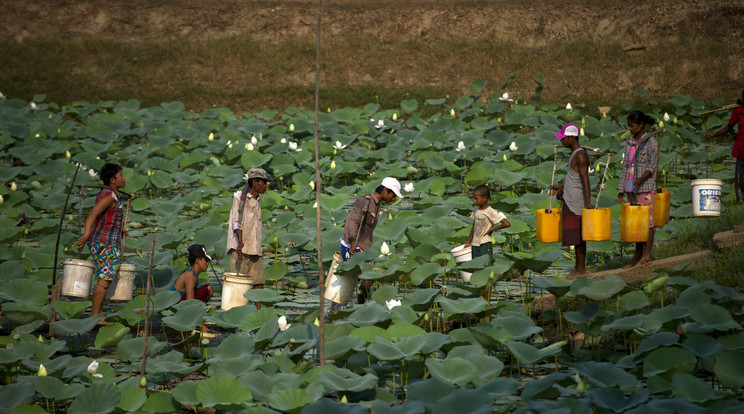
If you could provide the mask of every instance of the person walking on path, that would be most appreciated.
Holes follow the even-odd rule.
[[[741,105],[734,109],[726,127],[714,133],[705,133],[704,136],[708,140],[721,135],[728,134],[736,125],[737,131],[731,154],[736,159],[735,172],[735,189],[737,201],[744,201],[744,91],[742,91],[742,97],[736,103]]]
[[[240,192],[235,192],[228,224],[227,253],[229,260],[228,271],[253,278],[253,289],[263,289],[265,284],[264,263],[261,243],[262,239],[261,209],[259,201],[261,195],[266,192],[270,178],[263,168],[251,168],[246,175],[247,183]],[[257,310],[261,308],[261,303],[256,303]]]
[[[590,204],[590,186],[588,173],[589,165],[589,159],[587,153],[579,144],[579,128],[573,124],[567,124],[554,136],[561,141],[562,145],[572,151],[568,162],[569,166],[564,182],[552,186],[551,190],[562,202],[562,212],[561,219],[563,230],[562,246],[574,246],[575,258],[575,266],[565,278],[574,279],[586,274],[586,242],[582,236],[582,209],[594,208]]]
[[[102,305],[111,282],[117,274],[121,264],[123,226],[123,206],[119,198],[119,190],[126,185],[126,179],[123,174],[122,167],[116,164],[108,163],[101,168],[100,175],[104,187],[97,195],[94,206],[86,218],[84,226],[84,233],[77,241],[77,245],[80,250],[87,243],[95,265],[95,271],[98,279],[93,291],[91,316],[101,315],[102,320],[98,321],[98,325],[110,325],[102,314]]]
[[[373,234],[378,222],[381,202],[388,204],[393,202],[398,198],[402,198],[400,181],[391,177],[385,177],[373,193],[368,193],[357,198],[354,203],[351,211],[345,220],[344,233],[340,241],[341,256],[345,262],[354,253],[370,248],[372,244]],[[360,292],[357,299],[359,304],[366,303],[373,281],[363,279],[360,284]]]
[[[628,127],[631,137],[625,144],[624,155],[623,173],[618,188],[618,202],[623,203],[626,195],[629,203],[635,203],[649,206],[649,230],[647,242],[637,242],[633,260],[623,268],[648,265],[651,261],[651,250],[653,245],[654,235],[653,207],[656,191],[656,181],[658,162],[658,144],[652,133],[645,133],[646,125],[655,125],[655,119],[637,110],[630,113],[627,118]]]
[[[493,259],[493,244],[491,239],[491,235],[494,231],[509,227],[511,225],[503,213],[494,209],[489,205],[490,197],[490,191],[488,187],[484,185],[479,185],[473,191],[473,200],[475,207],[471,215],[473,219],[473,225],[467,241],[464,246],[466,248],[472,246],[471,253],[473,259],[480,256],[489,255],[489,264]]]

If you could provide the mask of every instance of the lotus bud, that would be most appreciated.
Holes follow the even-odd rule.
[[[581,128],[580,131],[580,136],[583,136],[581,137],[585,136],[585,133],[584,128]]]
[[[673,120],[673,123],[676,125],[678,121],[677,117],[675,116]]]
[[[32,110],[36,110],[37,108],[37,107],[36,103],[32,102],[31,101],[30,106]],[[38,134],[37,135],[38,137]]]
[[[455,117],[455,110],[453,109],[450,110],[450,115],[453,117]]]
[[[43,364],[40,364],[40,366],[37,375],[40,376],[47,376],[48,374],[46,369]]]
[[[388,213],[388,220],[392,220],[392,214],[390,213]]]
[[[670,118],[669,114],[665,112],[665,114],[663,115],[663,119],[666,123],[667,122],[671,119]]]
[[[292,142],[290,141],[288,145],[289,149],[293,151],[298,151],[298,144],[296,142]]]
[[[69,159],[70,157],[71,159],[71,152],[70,154],[69,150],[65,152],[65,157]]]
[[[507,157],[506,154],[503,154],[503,161],[507,161]]]
[[[331,113],[331,109],[329,106],[327,109],[327,113]]]
[[[93,360],[89,365],[87,368],[88,373],[95,377],[99,378],[103,378],[103,374],[97,374],[97,371],[99,367],[99,363],[95,360]]]
[[[209,344],[210,342],[208,338],[204,338],[201,340],[201,344],[204,346],[210,345]]]
[[[313,208],[317,208],[317,201],[313,204]]]
[[[146,381],[146,377],[142,376],[141,379],[140,383],[141,387],[145,387],[147,382]]]
[[[567,103],[566,108],[567,110],[571,111],[572,109],[572,107],[570,103]]]
[[[397,118],[397,113],[393,113],[392,118],[393,121],[397,121],[398,117]]]
[[[335,161],[332,161],[330,166],[331,170],[335,170],[336,166],[336,165]]]
[[[16,191],[17,189],[17,184],[15,182],[11,182],[10,186],[10,190],[12,191]]]
[[[253,145],[257,145],[258,141],[256,137],[255,136],[255,135],[251,137],[251,142]]]
[[[408,175],[409,174],[414,174],[418,172],[417,168],[414,167],[410,165],[409,165],[406,167]]]
[[[289,127],[289,131],[292,132],[296,129],[295,128],[294,124],[290,124]]]
[[[379,129],[384,127],[385,126],[384,121],[385,120],[379,119],[376,125],[376,128]]]
[[[409,182],[404,186],[404,190],[409,193],[414,191],[414,184],[410,182]]]
[[[347,399],[346,395],[343,395],[341,401],[341,403],[348,403],[348,399]]]
[[[311,188],[312,189],[314,190],[315,189],[315,185],[313,181],[311,181],[310,180],[309,185]]]
[[[286,139],[287,138],[283,138],[279,141],[283,144],[287,142]]]
[[[319,319],[316,317],[313,323],[315,326],[319,326]]]
[[[660,121],[658,125],[659,125],[659,128],[664,128],[664,122],[662,121]]]
[[[401,300],[391,299],[393,300],[386,301],[386,306],[388,310],[392,310],[394,307],[401,306]]]
[[[516,151],[518,148],[515,142],[513,140],[512,143],[510,145],[509,149],[512,151]]]
[[[390,253],[390,249],[386,242],[383,242],[380,250],[383,256],[384,255],[389,255]]]
[[[283,332],[287,330],[291,325],[292,324],[288,324],[286,316],[283,315],[277,320],[279,329]]]
[[[1,194],[0,197],[0,205],[4,203],[4,198]]]
[[[208,141],[210,141],[210,142],[214,140],[214,134],[212,133],[210,133],[208,137]]]
[[[428,312],[427,314],[426,312],[424,315],[424,320],[427,321],[430,319],[429,316]]]
[[[335,144],[334,148],[339,150],[342,149],[346,148],[346,145],[343,145],[340,141],[336,141]]]

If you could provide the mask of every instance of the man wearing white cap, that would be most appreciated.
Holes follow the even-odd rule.
[[[380,201],[388,204],[393,202],[398,198],[402,198],[400,181],[391,177],[385,177],[372,195],[368,193],[356,199],[350,212],[345,221],[344,234],[340,241],[341,245],[341,253],[344,261],[356,252],[372,247],[373,233],[376,227],[380,213]],[[360,292],[357,303],[364,304],[367,298],[372,284],[371,280],[363,280],[360,284]]]
[[[583,208],[593,208],[590,204],[590,188],[588,172],[589,160],[587,153],[579,144],[579,128],[573,124],[566,124],[555,137],[560,140],[562,145],[572,151],[568,162],[569,166],[563,183],[551,186],[551,191],[558,194],[558,198],[563,201],[561,221],[563,228],[562,246],[574,246],[575,256],[575,267],[565,278],[573,279],[586,273],[585,263],[586,251],[586,243],[582,236],[581,217]]]

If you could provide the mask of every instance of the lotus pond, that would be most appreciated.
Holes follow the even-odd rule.
[[[535,240],[535,212],[552,204],[547,193],[554,165],[554,135],[566,121],[582,126],[581,144],[600,149],[591,154],[593,199],[606,168],[607,180],[597,203],[613,211],[613,240],[588,244],[590,266],[620,255],[630,246],[619,239],[619,206],[615,199],[629,105],[613,109],[609,117],[585,109],[477,97],[486,84],[475,81],[470,95],[455,99],[405,100],[398,108],[384,109],[373,103],[361,108],[329,109],[319,115],[321,183],[315,182],[313,112],[299,108],[238,114],[219,107],[194,114],[177,101],[143,109],[137,101],[55,104],[38,95],[31,103],[16,99],[0,100],[0,223],[0,304],[0,411],[18,413],[67,412],[73,413],[214,411],[244,413],[351,413],[630,412],[734,413],[744,411],[744,367],[743,294],[729,287],[688,279],[682,269],[667,269],[645,286],[628,286],[619,279],[565,281],[563,277],[574,261],[570,250]],[[114,324],[95,330],[97,319],[88,317],[89,300],[70,298],[50,300],[53,269],[66,258],[76,258],[81,211],[89,212],[100,181],[93,175],[106,161],[123,165],[131,201],[125,260],[139,269],[135,298],[125,303],[107,303],[103,311]],[[185,248],[193,242],[204,244],[218,265],[202,277],[219,293],[225,257],[226,225],[233,193],[242,186],[245,170],[259,165],[276,178],[262,200],[267,287],[245,294],[254,303],[224,311],[193,300],[178,303],[179,295],[167,288],[186,265]],[[706,104],[679,94],[666,102],[648,102],[656,119],[669,118],[661,137],[660,184],[671,191],[671,222],[657,231],[657,243],[672,238],[678,225],[693,219],[689,181],[696,178],[721,178],[726,201],[732,198],[733,169],[729,146],[705,142],[701,133],[725,126],[727,114],[697,116]],[[320,203],[323,264],[328,269],[352,200],[375,187],[384,176],[397,177],[410,191],[385,210],[375,233],[375,246],[340,266],[339,272],[377,281],[370,302],[342,309],[325,324],[325,365],[319,362],[319,305],[315,186],[323,186]],[[478,259],[456,265],[449,251],[466,240],[471,227],[469,190],[481,183],[492,187],[491,206],[505,212],[512,226],[493,236],[498,253],[490,265]],[[534,314],[532,299],[545,293],[572,298],[572,308]],[[143,284],[152,258],[154,291],[146,305]],[[556,183],[565,175],[567,152],[558,149]],[[81,166],[65,215],[60,217],[78,162]],[[208,338],[191,331],[205,321],[216,336]],[[60,220],[62,224],[58,263],[53,262]],[[457,277],[460,270],[473,272],[468,284]]]

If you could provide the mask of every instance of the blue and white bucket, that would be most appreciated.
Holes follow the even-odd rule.
[[[693,215],[696,217],[715,217],[720,216],[721,211],[722,181],[718,179],[699,179],[691,181],[692,189]]]

